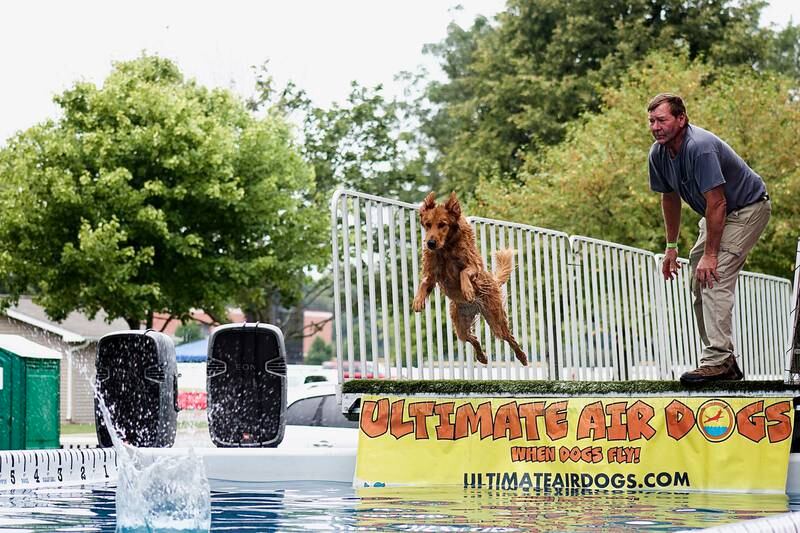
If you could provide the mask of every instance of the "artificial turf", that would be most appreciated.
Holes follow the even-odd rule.
[[[603,395],[662,395],[719,393],[730,396],[739,394],[748,395],[762,393],[800,396],[800,384],[787,384],[782,381],[721,381],[689,386],[684,385],[677,381],[649,381],[645,380],[604,382],[590,381],[503,380],[407,380],[357,379],[345,382],[342,387],[342,392],[346,394],[448,395],[519,395],[523,396],[550,395],[582,396]]]

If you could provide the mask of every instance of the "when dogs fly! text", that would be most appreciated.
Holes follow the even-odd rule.
[[[551,446],[533,446],[529,447],[515,446],[510,449],[512,462],[554,462],[559,461],[563,463],[574,462],[599,463],[606,459],[608,463],[639,463],[640,459],[641,448],[622,446],[608,448],[605,455],[601,446],[588,446],[583,448],[576,446],[571,447],[563,446],[559,447]]]

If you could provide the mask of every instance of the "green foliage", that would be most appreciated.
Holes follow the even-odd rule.
[[[180,325],[176,328],[175,335],[181,339],[179,344],[182,344],[195,341],[203,338],[203,332],[198,322],[191,321]]]
[[[313,105],[305,92],[291,83],[279,91],[274,88],[272,79],[264,64],[257,78],[257,96],[248,103],[253,110],[268,108],[272,114],[283,116],[299,116],[302,127],[302,151],[304,158],[314,169],[318,204],[326,210],[331,193],[338,187],[415,202],[429,186],[426,176],[426,149],[417,143],[417,136],[413,135],[409,107],[394,99],[388,100],[384,97],[382,87],[367,88],[352,81],[351,93],[344,104],[334,104],[327,109]]]
[[[763,62],[763,67],[786,75],[796,79],[800,79],[800,26],[790,24],[778,33],[770,43],[769,53]]]
[[[408,132],[413,131],[410,105],[386,99],[380,86],[368,88],[353,82],[350,95],[345,103],[324,108],[314,105],[304,91],[291,82],[281,89],[277,89],[265,63],[257,72],[256,93],[247,103],[253,111],[265,110],[270,116],[291,117],[303,126],[300,132],[302,156],[314,170],[315,184],[315,195],[309,198],[327,218],[332,192],[339,187],[416,202],[431,186],[430,170],[425,148],[418,144],[418,136]],[[318,307],[331,306],[330,298],[327,302],[316,300],[319,294],[330,294],[333,282],[329,270],[308,287],[304,304]]]
[[[794,80],[775,74],[760,74],[748,68],[712,67],[698,60],[655,53],[630,69],[624,77],[620,88],[605,90],[601,112],[588,114],[570,126],[565,141],[538,154],[531,152],[520,174],[523,184],[510,186],[486,179],[480,186],[472,213],[593,237],[655,251],[663,251],[664,233],[659,194],[649,191],[647,155],[653,141],[647,128],[645,107],[650,98],[661,91],[672,91],[684,95],[690,121],[717,134],[735,149],[765,181],[773,203],[772,220],[748,261],[747,269],[786,277],[792,270],[800,217],[800,161],[796,156],[800,149],[797,126],[800,122],[800,102],[794,96]],[[696,238],[698,215],[684,208],[679,248],[686,254]]]
[[[288,299],[296,298],[304,278],[302,267],[324,261],[325,220],[302,199],[313,193],[313,174],[293,145],[290,129],[277,116],[258,120],[228,90],[209,90],[183,77],[175,63],[159,57],[144,56],[136,60],[117,64],[101,88],[81,81],[55,98],[63,113],[61,120],[41,123],[14,137],[0,153],[0,271],[12,302],[30,290],[53,319],[63,319],[70,311],[79,310],[92,316],[102,308],[111,319],[122,317],[134,328],[160,310],[182,319],[194,307],[221,316],[225,303],[238,299],[242,304],[260,306],[276,291]]]
[[[412,137],[402,133],[404,116],[402,107],[396,100],[388,101],[383,97],[381,86],[371,89],[360,86],[354,82],[346,106],[333,105],[330,109],[313,108],[306,116],[304,124],[304,154],[307,161],[313,165],[318,186],[321,191],[331,191],[339,186],[367,193],[388,196],[404,200],[417,200],[422,190],[421,176],[425,161],[425,150],[416,150],[408,144]]]
[[[506,10],[498,15],[495,27],[479,18],[468,31],[452,24],[444,42],[427,49],[441,59],[448,78],[447,83],[430,82],[426,95],[432,110],[423,118],[423,130],[438,154],[437,168],[447,179],[445,190],[454,189],[468,199],[480,177],[515,181],[527,154],[562,141],[569,123],[588,111],[598,111],[604,89],[615,86],[628,67],[654,50],[685,50],[690,59],[703,58],[714,65],[740,65],[782,68],[787,62],[796,61],[797,31],[782,34],[783,42],[776,41],[774,32],[758,27],[758,16],[765,2],[722,0],[626,0],[613,2],[546,0],[509,0]]]
[[[330,343],[326,343],[321,337],[317,336],[312,343],[308,353],[305,356],[305,364],[317,365],[330,360],[333,358],[333,347]]]

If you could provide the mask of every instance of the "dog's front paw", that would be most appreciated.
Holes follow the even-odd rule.
[[[462,287],[462,292],[464,299],[468,302],[474,301],[475,297],[475,291],[472,284],[468,284]]]
[[[424,310],[425,306],[425,298],[416,297],[413,302],[413,311],[416,312],[421,312]]]

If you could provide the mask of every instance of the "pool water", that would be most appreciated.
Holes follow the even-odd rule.
[[[672,531],[702,528],[800,510],[800,496],[705,493],[636,493],[594,492],[551,494],[450,487],[430,488],[387,488],[355,489],[344,483],[297,482],[233,487],[229,490],[212,492],[212,531],[428,531],[433,532],[466,531],[474,532],[549,531],[591,532],[604,531]],[[115,494],[113,485],[96,485],[77,488],[43,489],[0,493],[0,531],[115,531]]]

